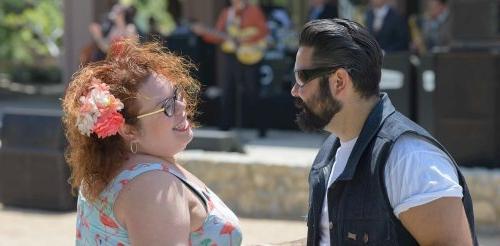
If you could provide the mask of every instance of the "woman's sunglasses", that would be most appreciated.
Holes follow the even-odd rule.
[[[154,111],[136,116],[137,120],[138,119],[158,113],[163,112],[168,117],[172,117],[175,113],[175,109],[176,101],[179,100],[183,100],[182,96],[178,88],[174,88],[174,96],[169,98],[166,98],[162,103],[162,108]]]

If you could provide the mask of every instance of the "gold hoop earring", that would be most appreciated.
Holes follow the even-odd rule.
[[[138,143],[136,142],[131,142],[130,145],[130,151],[134,154],[136,154],[138,150]]]

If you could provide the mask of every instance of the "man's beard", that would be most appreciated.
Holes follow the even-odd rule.
[[[340,111],[342,107],[342,103],[333,97],[331,93],[329,88],[328,77],[324,77],[319,81],[320,85],[320,90],[318,94],[310,100],[310,103],[307,103],[296,97],[295,104],[299,111],[299,112],[296,116],[296,122],[301,130],[308,132],[315,132],[323,130],[328,123],[330,122],[334,115]],[[319,113],[315,113],[311,108],[317,106]]]

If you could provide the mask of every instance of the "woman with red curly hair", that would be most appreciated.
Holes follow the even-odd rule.
[[[183,150],[192,138],[191,122],[200,86],[189,74],[192,65],[182,58],[162,50],[158,43],[140,45],[132,41],[126,40],[113,44],[106,60],[86,66],[73,76],[63,100],[63,120],[69,145],[66,156],[72,172],[71,177],[72,186],[78,190],[76,245],[240,245],[242,239],[238,219],[204,183],[175,162],[174,156]]]

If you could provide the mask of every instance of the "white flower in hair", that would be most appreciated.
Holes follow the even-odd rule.
[[[97,107],[98,108],[103,108],[107,107],[110,103],[110,98],[109,92],[104,91],[92,90],[91,95],[93,101]]]
[[[93,115],[89,114],[85,114],[78,117],[77,122],[77,126],[80,132],[85,135],[88,136],[90,136],[94,123],[95,125],[96,119],[98,117],[93,117]]]
[[[124,118],[119,112],[124,106],[122,102],[111,94],[109,90],[109,86],[97,79],[93,78],[92,84],[89,88],[90,90],[86,96],[82,96],[79,100],[81,104],[76,124],[78,129],[83,135],[90,136],[91,133],[96,133],[99,138],[104,138],[116,134],[119,128],[124,122]]]

